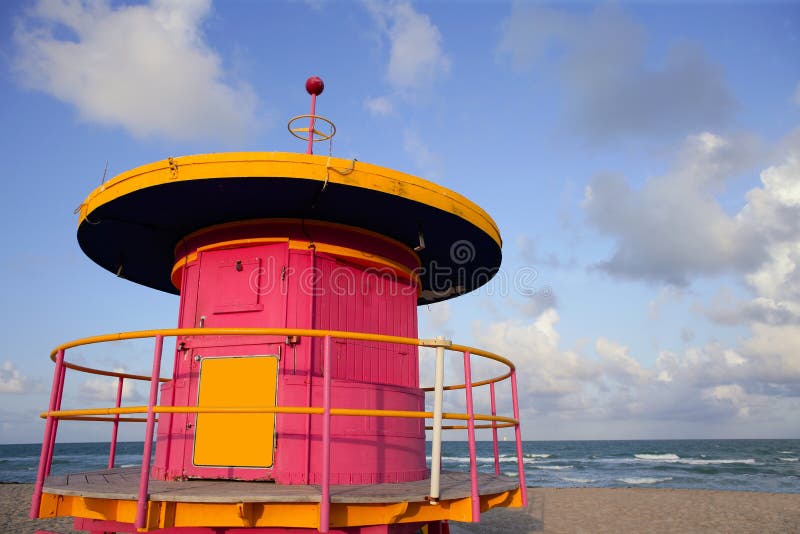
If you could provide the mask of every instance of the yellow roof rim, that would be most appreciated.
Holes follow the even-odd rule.
[[[502,248],[502,241],[498,227],[492,218],[476,204],[458,193],[421,178],[398,171],[359,161],[316,155],[276,152],[230,152],[193,155],[170,158],[140,166],[120,174],[91,192],[80,207],[79,225],[97,208],[116,199],[139,190],[170,183],[208,179],[243,178],[287,178],[331,183],[380,192],[412,200],[460,217],[483,231]]]

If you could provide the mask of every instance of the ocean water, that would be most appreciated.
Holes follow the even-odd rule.
[[[524,465],[527,485],[551,487],[645,487],[707,489],[787,493],[800,493],[800,440],[658,440],[654,441],[527,441],[523,443]],[[106,468],[109,443],[57,444],[51,473],[56,474]],[[41,444],[18,445],[0,445],[0,482],[35,482]],[[468,444],[464,442],[443,442],[442,470],[467,472],[469,468]],[[124,442],[117,445],[117,466],[132,466],[141,465],[142,442]],[[500,472],[509,476],[518,476],[514,441],[499,442]],[[478,471],[490,473],[494,471],[493,447],[491,442],[477,442]]]
[[[110,443],[56,443],[51,473],[55,475],[91,470],[107,468]],[[12,445],[0,445],[0,482],[13,482],[24,483],[35,482],[41,450],[41,444],[16,444]],[[117,467],[142,465],[143,442],[118,442],[115,457]]]
[[[527,486],[560,487],[649,487],[729,490],[788,493],[800,493],[800,440],[671,440],[637,441],[523,441],[524,468]],[[443,444],[442,461],[443,470],[469,471],[468,446],[466,442],[447,442]],[[499,442],[500,472],[510,476],[518,476],[514,442]],[[478,471],[494,472],[493,446],[491,442],[481,442],[477,445]]]

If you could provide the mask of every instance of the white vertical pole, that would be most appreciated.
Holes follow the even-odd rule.
[[[434,395],[432,441],[431,468],[431,486],[429,498],[432,503],[438,502],[440,495],[441,451],[442,437],[443,386],[445,343],[449,345],[442,336],[437,337],[434,384]]]

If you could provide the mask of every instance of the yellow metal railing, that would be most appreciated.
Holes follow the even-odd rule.
[[[190,328],[186,329],[158,329],[93,336],[71,341],[57,346],[49,355],[54,362],[58,352],[76,347],[116,341],[162,337],[184,336],[237,335],[260,336],[291,336],[346,339],[431,347],[437,346],[420,339],[376,334],[325,330],[274,328]],[[322,408],[296,407],[257,407],[225,408],[173,407],[155,406],[153,412],[158,413],[275,413],[298,414],[322,414]],[[124,408],[61,410],[39,414],[43,418],[50,416],[61,419],[82,420],[77,418],[84,416],[111,415],[147,413],[148,406],[133,406]],[[503,381],[509,378],[515,370],[513,362],[499,355],[480,349],[463,345],[451,344],[445,349],[456,352],[465,352],[504,364],[509,368],[508,372],[492,378],[471,382],[473,388]],[[415,418],[432,418],[432,412],[418,412],[385,410],[339,409],[332,408],[331,415]],[[64,361],[64,367],[81,372],[105,376],[145,381],[149,382],[152,377],[97,369]],[[476,429],[511,427],[519,423],[516,419],[475,413],[474,420],[499,422],[495,425],[475,425]],[[469,420],[468,413],[444,413],[443,419]],[[127,419],[103,418],[91,420],[129,422],[140,422],[144,419]],[[442,386],[445,391],[465,389],[466,383]],[[466,429],[464,425],[444,426],[441,429]],[[427,393],[435,389],[431,387],[420,388]],[[158,378],[162,382],[169,382],[169,378]]]
[[[246,407],[155,406],[152,410],[156,413],[215,413],[238,414],[270,413],[319,415],[323,414],[323,408],[292,406]],[[140,413],[147,413],[148,405],[126,407],[65,410],[58,410],[40,413],[41,418],[51,417],[68,420],[115,421],[114,418],[95,417],[90,419],[86,416],[118,415]],[[432,418],[434,413],[423,411],[409,411],[365,409],[331,408],[329,413],[333,416],[360,416],[383,417],[412,418]],[[475,429],[488,428],[504,428],[516,425],[518,421],[510,417],[474,414],[473,419],[480,421],[492,421],[498,423],[494,425],[475,425]],[[464,413],[450,413],[444,412],[442,418],[454,420],[470,420],[469,415]],[[145,422],[143,418],[119,419],[120,422]],[[442,429],[466,429],[465,425],[457,426],[443,426]],[[433,428],[427,425],[426,429]]]
[[[56,364],[49,409],[41,414],[47,421],[31,514],[37,517],[44,479],[50,472],[58,420],[105,421],[114,423],[109,462],[109,467],[113,467],[118,423],[123,422],[147,422],[147,428],[138,506],[136,527],[144,524],[150,466],[148,440],[151,447],[156,414],[167,413],[268,413],[323,415],[323,493],[320,513],[324,515],[330,504],[325,464],[329,463],[330,429],[330,416],[356,416],[434,419],[434,425],[424,427],[434,431],[434,441],[443,429],[467,429],[470,446],[471,478],[474,516],[480,513],[480,501],[477,491],[477,474],[474,430],[479,429],[493,429],[495,470],[499,475],[499,458],[497,442],[497,429],[511,427],[516,429],[518,465],[523,504],[527,501],[525,492],[515,368],[511,361],[491,352],[442,340],[429,340],[377,334],[323,330],[276,328],[175,328],[119,333],[89,337],[68,342],[56,347],[49,356]],[[325,338],[323,373],[325,402],[323,407],[303,406],[235,407],[157,406],[157,383],[172,380],[159,377],[164,336],[289,336]],[[330,344],[332,339],[358,340],[436,348],[439,361],[446,350],[464,354],[465,378],[464,383],[447,385],[442,384],[441,373],[437,373],[434,386],[420,389],[426,392],[436,391],[434,412],[374,409],[330,408]],[[94,344],[146,338],[156,338],[152,376],[103,370],[67,362],[64,357],[67,349]],[[98,408],[61,410],[65,373],[67,368],[78,372],[118,378],[116,407]],[[125,379],[151,382],[149,405],[121,407],[122,387]],[[505,365],[508,371],[496,377],[475,381],[471,378],[470,361],[472,354]],[[510,378],[511,382],[514,417],[498,416],[495,407],[495,384]],[[446,413],[441,411],[441,391],[466,390],[467,413]],[[492,414],[478,414],[473,411],[472,388],[490,385]],[[460,425],[441,425],[441,419],[467,421]],[[147,414],[147,417],[120,417],[132,414]],[[432,481],[432,496],[438,500],[438,485],[434,494]]]

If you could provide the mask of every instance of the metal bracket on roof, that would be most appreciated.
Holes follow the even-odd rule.
[[[170,179],[175,181],[178,177],[178,166],[173,157],[169,157],[168,159],[168,163],[170,171]]]
[[[421,226],[418,231],[418,246],[414,247],[414,251],[416,252],[420,252],[426,248],[423,231],[422,232]]]

